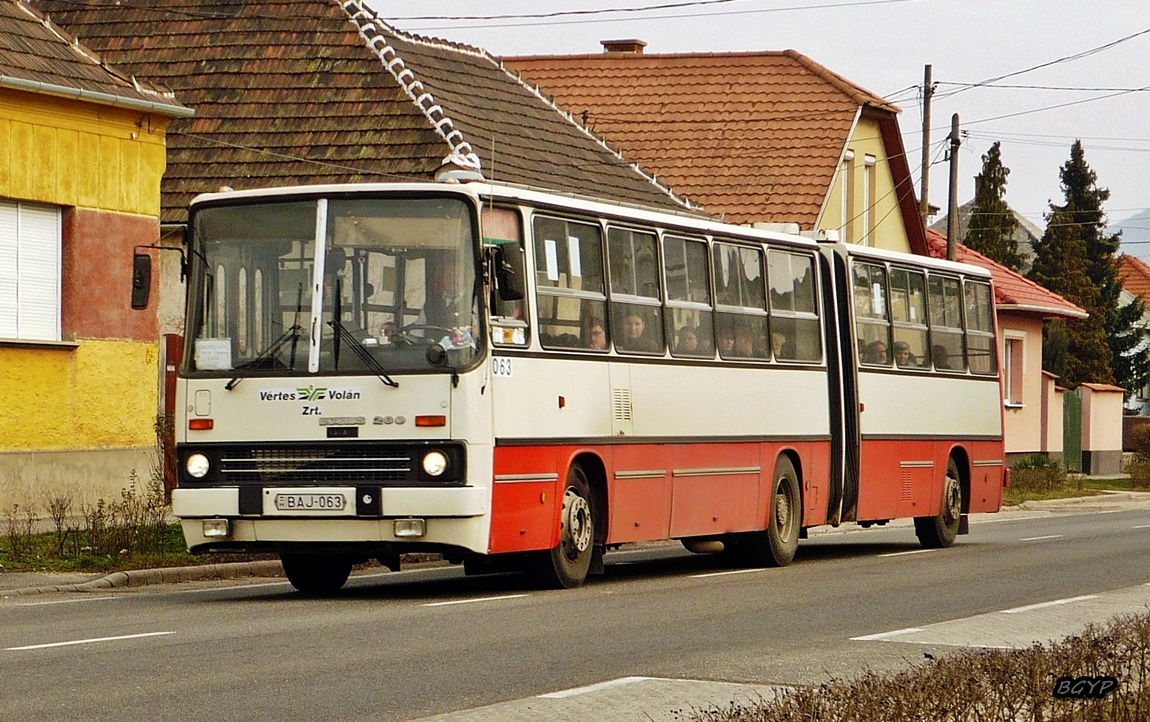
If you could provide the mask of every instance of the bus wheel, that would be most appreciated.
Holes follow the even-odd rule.
[[[350,574],[353,563],[349,557],[334,555],[306,554],[280,554],[285,574],[294,588],[306,594],[323,594],[337,591],[344,585]]]
[[[573,465],[569,472],[564,493],[560,522],[560,536],[558,545],[543,554],[540,575],[542,581],[548,586],[555,588],[572,588],[580,586],[587,576],[592,558],[594,534],[590,489],[585,473],[579,465]]]
[[[799,540],[802,514],[800,490],[798,476],[790,459],[782,455],[777,462],[773,478],[770,516],[766,530],[743,535],[738,539],[734,552],[741,561],[750,565],[773,566],[785,566],[791,563],[796,552]]]
[[[946,548],[953,544],[957,536],[962,510],[962,495],[960,475],[957,463],[953,457],[948,460],[947,472],[943,484],[941,509],[938,515],[931,517],[916,517],[914,520],[916,536],[924,548]]]

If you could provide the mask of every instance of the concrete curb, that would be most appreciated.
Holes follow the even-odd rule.
[[[208,579],[227,579],[243,577],[270,577],[283,575],[282,563],[278,560],[211,564],[192,566],[147,569],[117,572],[85,582],[70,584],[29,587],[0,591],[0,598],[62,592],[88,592],[121,587],[176,583]]]

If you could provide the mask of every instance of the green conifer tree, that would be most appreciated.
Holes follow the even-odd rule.
[[[1106,218],[1102,206],[1109,196],[1109,190],[1097,187],[1097,176],[1086,162],[1080,141],[1074,141],[1070,158],[1059,171],[1065,204],[1051,205],[1046,231],[1036,249],[1036,259],[1029,278],[1085,309],[1091,316],[1081,321],[1050,322],[1044,333],[1044,368],[1062,377],[1064,383],[1072,387],[1084,382],[1117,383],[1130,391],[1144,386],[1150,371],[1150,349],[1138,349],[1143,333],[1132,325],[1145,312],[1141,299],[1120,307],[1121,285],[1117,255],[1120,235],[1106,233]]]
[[[975,177],[975,197],[970,213],[964,245],[1015,271],[1021,271],[1024,259],[1014,238],[1019,223],[1005,201],[1007,177],[1011,171],[1002,165],[1000,142],[996,141],[982,157],[983,164],[981,172]]]

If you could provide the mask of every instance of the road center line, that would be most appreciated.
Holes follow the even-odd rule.
[[[79,645],[151,637],[163,636],[175,634],[175,632],[153,632],[149,633],[86,639],[53,643],[6,648],[5,651],[23,651]]]
[[[105,596],[100,597],[82,598],[22,603],[11,605],[14,607],[29,607],[51,605],[79,603],[123,599],[123,597]]]
[[[690,575],[690,578],[702,578],[749,573],[761,572],[765,570],[760,568],[753,569],[745,569],[705,573]]]
[[[528,594],[516,594],[512,595],[507,595],[458,600],[449,601],[445,602],[427,603],[420,605],[426,607],[435,607],[455,605],[485,602],[504,600],[510,599],[521,598],[529,596]]]
[[[1147,525],[1137,525],[1130,528],[1134,529],[1143,529],[1150,528],[1150,524],[1145,524]]]
[[[556,699],[561,699],[595,692],[611,688],[649,680],[652,678],[635,676],[620,678],[586,686],[546,694],[538,695],[539,698]]]
[[[1084,595],[1081,596],[1056,600],[999,611],[1003,614],[1012,614],[1025,612],[1033,610],[1093,599],[1100,595]]]
[[[928,553],[936,551],[938,549],[919,549],[915,550],[881,554],[878,557],[892,557]]]
[[[850,638],[853,641],[876,641],[902,635],[915,633],[925,631],[921,628],[906,628],[904,629]]]
[[[1031,537],[1018,539],[1023,542],[1061,538],[1065,535],[1058,534],[1056,535],[1051,535]]]

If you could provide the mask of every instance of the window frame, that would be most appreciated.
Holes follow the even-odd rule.
[[[61,206],[0,199],[0,341],[62,343],[63,281],[63,212]]]

